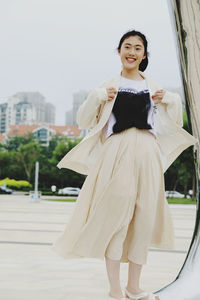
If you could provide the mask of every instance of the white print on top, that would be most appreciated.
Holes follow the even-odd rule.
[[[121,92],[137,93],[140,94],[140,93],[149,92],[147,83],[145,79],[138,81],[140,80],[134,80],[128,79],[122,76],[120,76],[120,85],[118,91],[118,92],[122,91]],[[108,138],[113,132],[112,127],[113,129],[113,125],[116,123],[116,119],[113,113],[111,112],[110,116],[107,122],[104,127],[104,134],[105,138]],[[150,98],[151,102],[151,106],[148,113],[147,123],[150,125],[151,125],[152,129],[146,129],[148,130],[157,137],[156,132],[154,128],[154,108],[153,110],[154,103],[151,97]]]

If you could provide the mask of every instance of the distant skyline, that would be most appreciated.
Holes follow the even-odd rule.
[[[44,96],[46,101],[56,105],[56,125],[63,125],[65,121],[65,112],[72,108],[73,93],[83,90],[89,91],[105,80],[121,72],[121,62],[116,50],[121,37],[126,31],[134,29],[140,31],[145,34],[148,41],[149,63],[145,73],[164,87],[178,88],[182,86],[175,42],[168,10],[167,0],[143,0],[137,1],[127,0],[119,2],[112,0],[107,1],[103,0],[99,1],[89,0],[82,1],[70,0],[8,0],[0,4],[0,33],[1,37],[0,74],[1,85],[0,94],[0,103],[6,102],[7,98],[19,92],[39,92]]]

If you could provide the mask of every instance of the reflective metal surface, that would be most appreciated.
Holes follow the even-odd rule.
[[[188,119],[192,134],[200,140],[200,0],[168,0],[168,6],[179,58],[186,103],[186,108]],[[199,189],[200,183],[200,146],[199,144],[194,147],[194,157],[196,176],[196,183],[197,189],[196,193],[197,201],[195,226],[193,235],[187,256],[181,269],[175,280],[155,293],[162,300],[200,300],[200,207],[199,203],[200,199]]]

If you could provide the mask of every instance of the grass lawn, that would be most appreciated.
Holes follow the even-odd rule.
[[[52,199],[48,198],[50,199],[42,199],[45,200],[50,201],[54,201],[69,202],[75,202],[76,200],[76,198],[66,198],[62,199],[60,198],[56,199],[50,198]]]
[[[169,204],[196,204],[196,197],[193,202],[192,199],[182,198],[167,198]]]
[[[194,201],[190,200],[192,199],[182,198],[167,198],[169,204],[196,204],[196,197]],[[64,199],[60,198],[56,199],[50,198],[52,199],[48,198],[50,199],[45,199],[43,200],[52,201],[60,201],[71,202],[75,202],[76,200],[76,198],[66,198]]]

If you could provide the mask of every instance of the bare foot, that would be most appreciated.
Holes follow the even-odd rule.
[[[131,289],[127,288],[128,292],[130,292],[130,293],[135,295],[139,294],[143,292],[145,292],[145,291],[138,288],[139,289]],[[132,298],[128,296],[126,292],[125,291],[125,296],[127,299],[131,299]]]
[[[126,287],[126,288],[130,293],[135,294],[136,294],[136,295],[141,293],[146,291],[139,289],[135,289],[131,288],[133,289],[130,288],[130,289]],[[125,292],[125,296],[127,299],[131,299],[130,298]],[[156,300],[160,300],[161,299],[157,296],[155,296]],[[148,296],[142,299],[145,300],[146,300],[147,297],[149,300]]]
[[[160,300],[161,299],[157,296],[156,295],[156,300]],[[129,299],[131,299],[127,296],[126,294],[126,298]],[[142,299],[143,300],[147,299],[146,298],[146,297]]]

